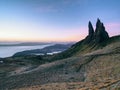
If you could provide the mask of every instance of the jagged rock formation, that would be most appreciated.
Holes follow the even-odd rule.
[[[89,20],[88,27],[88,34],[86,38],[80,41],[75,44],[70,48],[64,52],[61,53],[56,56],[55,56],[54,60],[57,59],[61,59],[73,56],[77,54],[77,53],[82,54],[90,52],[100,48],[102,48],[108,43],[105,43],[109,40],[109,36],[105,29],[104,24],[98,19],[96,24],[96,28],[94,32],[94,30],[91,22]]]
[[[96,25],[95,33],[93,27],[90,21],[89,22],[88,27],[89,31],[88,29],[89,33],[88,36],[85,38],[84,43],[90,44],[88,43],[97,44],[98,44],[110,38],[109,37],[109,36],[105,29],[104,25],[98,18]]]
[[[89,36],[93,36],[94,32],[94,30],[91,22],[89,21],[88,27],[89,29]]]
[[[88,43],[92,41],[94,37],[94,30],[91,22],[89,20],[88,29],[89,29],[88,32],[89,30],[88,35],[85,40],[85,43]]]
[[[110,38],[109,37],[109,36],[105,29],[103,22],[102,24],[101,21],[98,19],[96,24],[96,28],[94,36],[95,42],[95,43],[99,43],[104,41]]]

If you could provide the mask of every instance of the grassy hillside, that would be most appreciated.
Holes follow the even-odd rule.
[[[53,58],[54,60],[58,59],[62,59],[77,55],[79,55],[94,51],[95,50],[103,48],[108,45],[113,43],[118,42],[120,41],[120,35],[116,36],[114,36],[108,39],[108,40],[101,43],[96,44],[92,43],[85,43],[85,39],[78,42],[65,51],[61,53],[54,56]]]
[[[82,46],[82,41],[74,45],[68,50],[61,54],[64,54],[68,52],[70,52],[69,54],[73,56],[71,57],[60,60],[36,64],[32,62],[33,63],[29,62],[28,64],[29,59],[31,61],[35,59],[37,57],[28,57],[27,59],[19,58],[19,61],[22,61],[22,65],[18,63],[17,62],[17,57],[15,63],[14,60],[16,58],[10,60],[10,57],[7,61],[7,63],[1,64],[0,72],[0,89],[3,90],[7,89],[26,90],[31,89],[36,90],[40,89],[41,90],[54,90],[52,89],[59,90],[64,90],[62,89],[69,90],[76,90],[81,89],[85,90],[90,89],[98,89],[105,90],[103,89],[119,90],[120,88],[120,36],[116,36],[118,37],[113,37],[109,39],[109,41],[99,44],[102,46],[98,48],[92,48],[88,50],[82,48],[87,46]],[[5,68],[6,66],[3,65],[9,65]],[[84,51],[82,53],[81,49],[82,50]],[[41,59],[37,59],[35,60],[39,60]]]

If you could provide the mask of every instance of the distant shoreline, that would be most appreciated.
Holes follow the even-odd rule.
[[[10,57],[16,53],[19,52],[27,50],[37,49],[41,49],[48,46],[51,46],[53,44],[40,44],[42,45],[38,44],[40,45],[5,45],[7,46],[2,45],[2,47],[0,44],[0,50],[1,50],[0,54],[0,58],[3,58]]]
[[[44,45],[53,44],[51,43],[20,43],[18,44],[0,44],[0,47],[11,46],[35,46],[40,45]]]

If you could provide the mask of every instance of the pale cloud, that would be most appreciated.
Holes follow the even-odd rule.
[[[62,3],[66,5],[69,4],[70,4],[77,1],[79,0],[74,1],[76,0],[62,0]]]
[[[81,0],[58,0],[60,1],[57,0],[52,3],[48,3],[43,5],[39,4],[38,4],[36,8],[35,6],[35,11],[44,13],[49,12],[57,12],[64,11],[64,8],[62,8],[70,5],[71,6],[73,4],[75,4],[79,2]]]
[[[35,11],[40,12],[57,12],[59,10],[54,6],[50,5],[48,6],[40,6],[36,8],[35,7]]]
[[[61,0],[62,4],[65,5],[75,5],[73,4],[78,5],[82,5],[89,2],[89,0]]]

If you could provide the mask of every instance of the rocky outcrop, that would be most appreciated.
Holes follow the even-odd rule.
[[[84,42],[87,43],[91,42],[93,40],[94,36],[94,30],[91,22],[89,21],[88,27],[89,31],[88,29],[89,33],[88,31],[88,36],[86,37]]]
[[[94,30],[91,22],[89,21],[88,27],[89,29],[89,36],[93,36],[94,32]]]
[[[108,38],[109,40],[109,36],[105,29],[104,25],[98,18],[96,25],[96,29],[94,35],[95,44],[96,43],[100,43],[107,40]]]
[[[96,27],[95,32],[91,22],[89,20],[88,27],[88,34],[86,38],[78,42],[70,47],[70,48],[54,57],[54,60],[56,60],[65,58],[70,57],[74,55],[76,55],[76,53],[82,54],[90,52],[103,47],[106,45],[102,43],[106,42],[105,43],[110,40],[106,40],[109,39],[109,36],[105,29],[104,25],[102,24],[104,23],[100,23],[102,22],[98,19],[96,25]]]
[[[89,22],[88,27],[89,31],[88,29],[89,33],[88,31],[88,36],[85,38],[84,43],[88,43],[86,44],[93,43],[91,44],[95,43],[93,44],[98,44],[102,42],[107,40],[108,38],[109,40],[109,36],[105,29],[104,25],[98,18],[96,25],[95,33],[93,27],[90,21]]]

